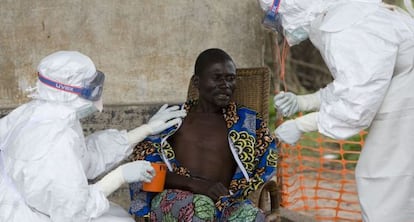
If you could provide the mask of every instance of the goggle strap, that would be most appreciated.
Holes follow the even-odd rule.
[[[38,79],[43,83],[46,85],[56,89],[71,93],[73,93],[79,95],[83,93],[84,89],[80,87],[73,86],[57,82],[47,78],[42,75],[38,72]]]
[[[273,13],[274,16],[277,12],[279,8],[280,2],[282,0],[274,0],[270,11]]]

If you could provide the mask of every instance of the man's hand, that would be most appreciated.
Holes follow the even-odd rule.
[[[206,195],[210,197],[212,200],[216,202],[221,196],[224,196],[229,195],[229,192],[227,188],[221,183],[216,183],[212,184],[207,191]]]
[[[191,192],[208,196],[209,197],[215,202],[222,196],[225,196],[230,194],[228,188],[223,185],[223,184],[219,182],[215,182],[208,180],[200,178],[192,178],[193,181],[192,188]]]

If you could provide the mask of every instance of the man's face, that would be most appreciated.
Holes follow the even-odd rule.
[[[203,73],[200,74],[199,79],[198,87],[199,91],[199,99],[209,103],[214,106],[220,107],[224,107],[228,105],[231,99],[234,90],[236,86],[236,69],[234,63],[231,61],[227,61],[223,62],[213,63],[206,68]]]

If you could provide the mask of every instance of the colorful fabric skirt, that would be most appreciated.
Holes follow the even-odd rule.
[[[206,221],[210,222],[215,221],[245,222],[256,221],[258,222],[265,221],[265,216],[261,210],[246,201],[235,203],[225,209],[221,212],[217,212],[214,202],[208,197],[204,195],[196,194],[186,191],[174,189],[168,189],[155,196],[151,203],[151,221],[168,222],[202,222]]]

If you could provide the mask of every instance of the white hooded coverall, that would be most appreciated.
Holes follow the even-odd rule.
[[[347,138],[369,127],[369,132],[359,159],[356,171],[356,179],[363,220],[367,222],[407,222],[414,221],[414,61],[414,19],[401,11],[393,11],[385,7],[380,0],[281,0],[279,11],[282,17],[282,24],[285,31],[302,27],[308,31],[309,38],[320,52],[333,77],[333,81],[320,91],[320,108],[317,118],[317,128],[322,134],[335,138]]]
[[[414,221],[414,93],[413,89],[414,81],[414,20],[409,16],[394,12],[377,4],[351,2],[332,8],[324,17],[320,17],[312,23],[310,35],[310,39],[320,51],[334,78],[333,82],[321,90],[321,105],[318,118],[318,128],[321,133],[336,138],[346,138],[357,133],[363,129],[369,127],[369,131],[356,168],[356,179],[363,220],[368,222],[403,222]],[[344,19],[351,20],[341,23]]]
[[[102,221],[113,222],[134,221],[126,211],[110,203],[103,193],[94,185],[88,185],[87,179],[92,179],[113,167],[133,151],[128,143],[126,131],[110,130],[100,131],[90,135],[85,140],[77,112],[89,106],[91,102],[82,99],[76,95],[50,88],[38,82],[38,97],[27,104],[22,105],[0,120],[0,222],[73,222]],[[77,64],[69,62],[63,66],[84,73],[82,78],[87,78],[95,73],[96,69],[91,60],[87,59]],[[80,84],[80,79],[65,77],[65,70],[61,70],[60,77],[74,85]],[[48,67],[39,65],[38,70],[44,73],[53,72],[52,67],[59,69],[56,64],[48,64]]]

